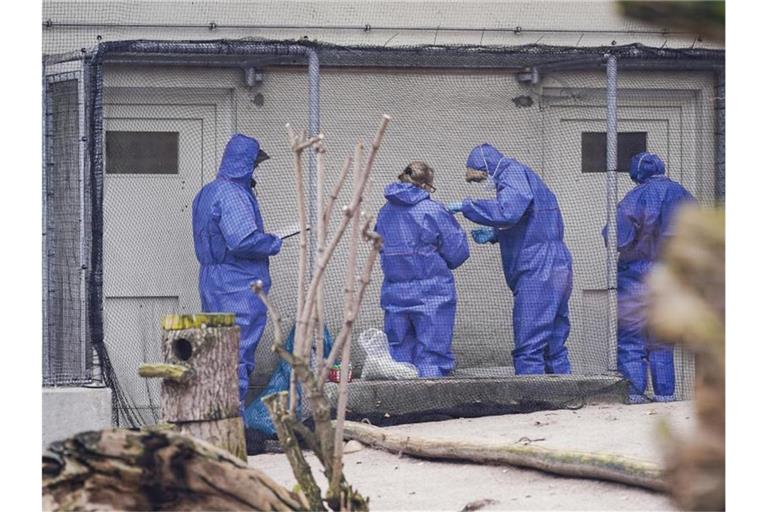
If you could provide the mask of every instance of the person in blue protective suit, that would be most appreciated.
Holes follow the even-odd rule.
[[[382,237],[381,264],[384,275],[380,303],[385,313],[384,328],[389,342],[390,352],[394,360],[415,365],[421,378],[441,377],[448,374],[454,369],[454,357],[451,348],[457,299],[452,270],[458,268],[469,256],[467,237],[457,222],[444,206],[430,198],[428,191],[434,192],[434,171],[425,162],[413,161],[398,177],[399,181],[388,185],[385,190],[386,203],[379,213],[375,229]]]
[[[516,374],[569,374],[571,369],[565,344],[570,330],[568,303],[572,288],[572,258],[563,240],[564,232],[563,221],[555,196],[532,169],[512,158],[507,158],[489,144],[482,144],[471,150],[467,161],[466,181],[471,182],[482,182],[490,177],[496,189],[496,199],[466,200],[448,205],[449,210],[455,213],[461,212],[470,221],[489,227],[472,231],[473,238],[478,244],[499,243],[506,284],[514,293],[513,327],[514,337],[513,362]]]
[[[631,160],[630,177],[637,185],[619,202],[617,210],[617,244],[619,253],[617,277],[618,325],[618,347],[617,362],[620,373],[630,382],[630,403],[641,403],[646,401],[644,394],[647,383],[647,373],[650,366],[654,394],[657,401],[669,401],[674,399],[675,387],[675,376],[673,350],[671,346],[660,344],[646,330],[646,288],[644,282],[646,276],[658,257],[663,243],[670,235],[675,212],[682,203],[696,201],[684,187],[665,176],[665,163],[655,154],[645,152],[635,155]],[[607,229],[603,228],[603,236],[607,238]]]
[[[195,252],[200,265],[199,289],[203,312],[234,312],[240,331],[240,343],[238,373],[241,406],[248,388],[249,378],[254,366],[255,351],[267,321],[266,305],[249,289],[250,282],[261,280],[267,293],[271,284],[268,258],[280,252],[282,242],[279,237],[265,232],[258,201],[252,189],[255,184],[252,176],[257,166],[268,157],[257,140],[241,134],[234,134],[226,146],[216,179],[204,186],[193,200],[193,224]]]

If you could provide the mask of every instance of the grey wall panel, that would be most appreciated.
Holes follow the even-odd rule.
[[[45,53],[56,53],[95,44],[99,35],[101,41],[136,39],[165,39],[188,40],[258,37],[266,39],[309,39],[344,45],[386,45],[390,47],[441,44],[474,45],[520,45],[527,44],[593,46],[639,42],[647,45],[673,47],[723,47],[717,41],[697,40],[696,34],[662,33],[663,28],[642,23],[622,16],[613,2],[552,1],[478,1],[474,2],[436,1],[392,1],[382,2],[320,1],[286,2],[272,0],[255,4],[248,2],[119,2],[43,1],[42,21],[51,23],[43,32],[43,48]]]
[[[178,297],[107,297],[104,312],[106,336],[105,340],[117,378],[123,390],[134,402],[138,412],[146,423],[153,423],[159,419],[160,379],[145,379],[138,376],[138,366],[145,362],[162,362],[160,346],[162,333],[161,328],[161,320],[164,314],[180,312]]]

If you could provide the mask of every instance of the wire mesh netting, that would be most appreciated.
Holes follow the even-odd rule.
[[[621,375],[617,358],[616,284],[602,231],[615,207],[609,187],[606,57],[613,54],[618,64],[616,158],[616,193],[619,200],[636,186],[629,177],[631,156],[648,151],[665,161],[667,176],[687,189],[702,204],[712,204],[724,195],[724,51],[700,41],[693,49],[688,35],[630,29],[591,3],[584,14],[618,28],[612,34],[567,29],[568,22],[543,5],[530,4],[526,15],[551,22],[552,31],[500,26],[456,28],[467,13],[453,12],[454,29],[429,30],[423,26],[377,28],[381,15],[375,8],[327,6],[323,23],[308,21],[313,11],[307,6],[295,8],[295,27],[270,25],[270,17],[288,16],[271,2],[261,26],[251,24],[248,8],[237,2],[194,10],[155,1],[140,8],[125,2],[83,9],[78,3],[45,3],[44,14],[45,93],[44,204],[45,210],[44,385],[68,385],[92,381],[92,351],[98,351],[102,377],[117,395],[118,424],[137,426],[159,420],[159,382],[137,377],[140,363],[160,361],[160,318],[165,314],[201,310],[192,225],[193,199],[200,189],[215,178],[227,143],[234,132],[256,138],[271,158],[256,169],[254,189],[266,231],[283,236],[297,232],[298,220],[292,158],[284,127],[311,128],[307,118],[317,120],[327,148],[325,179],[319,185],[327,198],[359,138],[368,148],[382,112],[392,117],[364,199],[364,210],[375,218],[386,204],[385,191],[412,161],[423,161],[434,170],[432,201],[444,220],[467,234],[469,258],[454,270],[440,269],[444,283],[430,290],[433,268],[424,266],[443,243],[431,236],[446,227],[421,225],[400,231],[406,250],[390,257],[413,267],[409,290],[420,290],[421,319],[407,314],[419,305],[386,298],[382,266],[377,264],[354,327],[352,351],[353,384],[351,416],[420,418],[427,411],[456,415],[571,404],[617,392]],[[467,183],[464,172],[471,149],[485,142],[530,168],[554,196],[563,221],[563,240],[572,260],[572,287],[523,308],[526,293],[508,279],[499,244],[476,244],[470,233],[481,226],[460,213],[452,217],[442,206],[466,199],[495,200],[494,175],[484,183]],[[512,356],[516,342],[554,343],[553,328],[539,327],[546,310],[566,299],[570,327],[565,341],[572,376],[517,376]],[[299,236],[285,237],[279,254],[269,258],[270,296],[289,327],[295,320]],[[341,331],[350,234],[346,234],[325,274],[324,321],[333,336]],[[398,335],[407,344],[454,358],[444,376],[428,375],[394,348]],[[256,348],[250,399],[258,395],[277,365],[270,325]],[[691,357],[675,348],[675,399],[692,398],[694,369]],[[317,219],[316,169],[309,156],[305,161],[308,214]],[[360,32],[332,23],[357,8],[371,16]],[[530,249],[514,252],[518,268],[526,262],[546,270],[551,263]],[[352,183],[345,184],[338,199],[339,207],[352,199]],[[446,310],[436,311],[437,299],[456,290]],[[436,13],[417,7],[413,19],[427,19]],[[342,218],[341,207],[331,215],[331,233]],[[314,54],[320,61],[319,75],[308,64]],[[357,271],[361,272],[367,249],[359,253]],[[312,95],[311,81],[319,79],[319,96]],[[655,395],[649,376],[646,396]]]
[[[54,341],[44,344],[43,375],[45,383],[81,383],[90,380],[91,363],[89,338],[85,321],[86,307],[85,271],[86,261],[84,223],[84,188],[82,140],[84,133],[84,122],[82,118],[82,84],[80,72],[74,71],[46,75],[44,86],[46,90],[44,110],[45,115],[44,164],[44,252],[47,266],[44,270],[44,329],[46,339]]]

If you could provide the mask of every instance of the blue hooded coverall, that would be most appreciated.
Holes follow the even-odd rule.
[[[236,322],[240,329],[240,343],[238,373],[240,400],[244,400],[254,363],[255,350],[264,330],[267,320],[266,307],[248,286],[252,281],[261,280],[267,293],[271,285],[268,257],[278,254],[283,241],[274,235],[265,233],[258,202],[250,187],[251,179],[259,149],[259,141],[241,134],[234,134],[227,144],[216,179],[202,188],[193,201],[193,222],[195,253],[200,264],[199,289],[203,312],[232,312],[236,314]]]
[[[649,362],[654,392],[658,401],[673,400],[675,391],[675,376],[673,350],[671,346],[661,344],[649,336],[646,327],[646,292],[644,280],[659,255],[662,244],[670,235],[675,212],[682,202],[695,201],[692,195],[679,184],[665,176],[665,164],[656,154],[644,152],[634,156],[631,162],[630,177],[637,185],[619,202],[617,210],[617,242],[619,254],[617,277],[618,326],[618,348],[617,361],[619,372],[630,382],[630,401],[640,401],[646,389]],[[607,236],[605,228],[602,235]]]
[[[505,157],[490,144],[483,144],[471,150],[466,165],[470,168],[487,172],[496,189],[496,199],[463,200],[461,211],[466,218],[476,223],[494,228],[495,238],[500,245],[501,258],[507,284],[514,294],[513,326],[514,338],[513,362],[516,374],[570,373],[571,369],[565,344],[570,330],[568,303],[572,288],[572,261],[570,253],[563,240],[564,232],[563,220],[555,196],[533,170],[514,159]]]
[[[439,377],[450,373],[454,366],[454,357],[451,346],[457,298],[452,270],[460,266],[469,256],[467,237],[451,214],[440,204],[432,200],[427,192],[413,184],[396,182],[386,186],[385,195],[388,202],[379,212],[375,230],[382,236],[381,264],[384,275],[380,303],[385,312],[384,325],[393,359],[415,365],[421,378]]]

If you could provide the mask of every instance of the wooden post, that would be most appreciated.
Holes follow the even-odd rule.
[[[148,378],[157,377],[162,378],[161,393],[161,412],[163,421],[177,426],[180,432],[209,442],[232,453],[246,461],[246,451],[244,427],[240,411],[237,371],[239,356],[239,327],[234,324],[234,314],[196,314],[192,315],[167,315],[163,320],[162,352],[163,364],[144,364],[139,369],[139,375]]]

